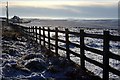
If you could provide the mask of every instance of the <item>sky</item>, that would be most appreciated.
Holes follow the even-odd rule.
[[[5,1],[0,1],[0,10],[1,8],[0,16],[5,16],[5,11],[6,1],[10,2],[9,3],[9,16],[10,18],[16,15],[23,18],[33,18],[52,19],[105,19],[118,18],[118,4],[119,0],[33,0],[3,0]]]

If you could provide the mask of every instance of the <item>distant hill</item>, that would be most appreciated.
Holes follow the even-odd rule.
[[[20,17],[16,16],[15,16],[9,20],[14,23],[28,23],[32,21],[28,20],[22,19]]]

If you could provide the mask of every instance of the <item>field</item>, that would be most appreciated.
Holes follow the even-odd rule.
[[[65,28],[69,28],[70,31],[79,32],[80,29],[84,29],[86,33],[99,34],[103,34],[104,29],[105,30],[109,30],[111,35],[119,35],[117,28],[118,28],[117,20],[32,20],[32,22],[27,24],[23,24],[21,25],[28,26],[44,26],[45,28],[50,27],[51,29],[55,29],[55,27],[57,27],[61,30],[64,30]],[[85,41],[85,45],[91,47],[91,48],[95,48],[101,50],[103,50],[103,41],[102,39],[98,39],[88,38],[86,36]],[[102,69],[98,67],[87,62],[86,63],[86,68],[91,71],[100,76],[101,78],[102,76]],[[118,42],[110,41],[110,51],[114,53],[115,54],[120,55],[119,53],[120,51],[120,42]],[[85,51],[85,55],[90,58],[94,60],[98,60],[97,61],[102,63],[102,61],[103,57],[99,55],[92,53],[88,51]],[[115,59],[110,59],[109,65],[113,67],[118,70],[120,70],[120,61],[114,60]],[[77,36],[73,35],[69,35],[70,37],[70,41],[76,43],[76,44],[80,44],[80,38]],[[70,49],[78,53],[79,55],[80,49],[75,47],[74,45],[70,45]],[[77,63],[79,64],[80,62],[79,58],[74,57],[76,56],[71,55],[71,59]],[[59,37],[57,38],[64,40],[65,40],[65,34],[60,34],[62,33],[58,34]],[[62,56],[66,56],[65,52],[61,50],[59,50],[59,54]],[[110,78],[119,78],[119,76],[113,75],[111,72],[110,74]],[[62,43],[59,43],[59,46],[64,47],[62,48],[66,47],[66,45]],[[49,34],[53,37],[55,36],[55,33],[50,32],[52,33]],[[55,42],[51,40],[51,43],[55,44]],[[54,51],[55,49],[53,48],[52,50]],[[45,34],[47,35],[47,31]],[[47,42],[47,39],[46,40]]]
[[[51,57],[47,59],[45,56],[46,55],[40,54],[45,51],[47,50],[41,50],[39,45],[36,44],[26,40],[26,38],[22,37],[21,36],[21,35],[16,32],[12,31],[5,31],[7,32],[3,32],[2,43],[3,44],[2,47],[3,51],[2,52],[2,56],[1,61],[4,62],[0,65],[2,69],[2,74],[3,78],[7,79],[11,78],[22,79],[40,79],[51,78],[52,75],[55,78],[66,78],[66,75],[62,75],[70,71],[74,72],[74,69],[71,69],[71,67],[64,65],[66,70],[67,71],[62,71],[65,70],[60,68],[55,64],[59,62],[54,62],[54,61],[58,61],[62,62],[59,64],[63,64],[65,63],[60,61],[63,60],[64,62],[64,58],[66,55],[65,51],[59,50],[59,54],[63,57],[59,58],[51,58]],[[109,30],[111,35],[119,35],[118,31],[117,30],[117,26],[116,21],[108,20],[108,23],[106,20],[100,21],[86,21],[86,20],[81,22],[81,23],[85,23],[79,26],[73,27],[73,24],[77,24],[78,26],[79,21],[75,20],[71,21],[64,20],[60,21],[52,20],[53,21],[45,20],[33,20],[31,23],[21,24],[27,27],[32,26],[43,26],[46,28],[50,27],[50,29],[55,29],[57,26],[59,30],[65,30],[65,28],[67,28],[71,31],[75,32],[79,32],[80,29],[85,29],[83,30],[87,33],[94,34],[103,34],[104,29],[105,30]],[[85,40],[85,45],[96,49],[103,50],[103,40],[101,39],[95,39],[86,37]],[[94,73],[99,76],[102,77],[102,70],[101,68],[89,63],[86,60],[86,68]],[[110,41],[110,51],[114,53],[115,54],[120,55],[119,53],[120,49],[120,42]],[[101,63],[103,62],[103,57],[94,53],[87,51],[85,51],[85,55],[91,59],[95,60]],[[110,59],[109,65],[112,67],[113,67],[118,70],[120,70],[120,61],[114,60],[115,59]],[[80,37],[78,36],[73,35],[69,35],[70,39],[69,40],[74,43],[79,44],[80,44]],[[71,44],[69,46],[71,50],[79,54],[80,50],[80,49]],[[80,59],[72,55],[69,55],[72,57],[70,57],[75,63],[80,64]],[[58,36],[59,39],[65,40],[65,34],[59,33]],[[111,73],[110,74],[110,78],[117,79],[119,79],[120,77]],[[58,45],[64,48],[66,47],[66,44],[60,42]],[[54,38],[55,37],[55,33],[51,31],[50,36]],[[112,22],[108,25],[112,27],[107,28],[108,26],[105,29],[104,27],[110,22]],[[51,47],[51,51],[55,51],[55,47]],[[54,44],[56,44],[55,43],[52,39],[50,42]],[[35,68],[38,68],[36,69],[41,71],[37,72]],[[55,22],[56,26],[52,26]],[[69,27],[68,24],[70,25],[70,22],[72,26]],[[79,74],[78,76],[71,76],[78,78]],[[46,35],[49,33],[45,32],[45,36]],[[29,67],[32,65],[37,65],[35,66]],[[77,73],[76,69],[75,68],[75,73]],[[94,27],[90,27],[89,27],[89,25],[92,26]],[[69,74],[67,78],[70,77]],[[36,66],[41,66],[41,68],[39,67]],[[98,27],[95,28],[95,25],[96,26]],[[89,78],[85,77],[83,78],[87,78],[87,79]],[[102,27],[100,26],[101,24],[102,26]],[[60,26],[63,25],[65,26]],[[37,64],[32,64],[35,63]],[[51,65],[52,62],[52,67]],[[43,23],[44,21],[44,25]]]

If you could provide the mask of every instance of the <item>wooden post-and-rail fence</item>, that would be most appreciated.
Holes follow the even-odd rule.
[[[80,64],[82,69],[86,70],[85,63],[85,61],[87,61],[103,69],[103,78],[101,79],[105,80],[109,80],[109,72],[111,72],[116,75],[120,76],[120,70],[118,70],[110,66],[109,65],[109,60],[110,58],[113,59],[120,61],[120,56],[111,52],[109,48],[110,45],[109,44],[110,41],[119,41],[120,43],[120,36],[116,36],[110,35],[109,31],[104,31],[103,35],[97,34],[89,34],[84,32],[84,30],[80,30],[80,32],[74,32],[67,30],[69,29],[62,30],[58,30],[58,28],[53,29],[55,30],[49,28],[49,26],[47,29],[43,27],[33,27],[35,26],[31,27],[25,27],[14,24],[11,24],[17,28],[21,29],[22,33],[26,34],[28,36],[34,40],[39,41],[39,44],[44,46],[48,45],[48,50],[51,50],[51,46],[54,46],[55,48],[55,52],[58,56],[58,49],[60,49],[66,51],[67,59],[70,60],[70,54],[72,54],[78,57],[80,57]],[[103,39],[103,50],[100,50],[96,49],[86,46],[85,45],[84,38],[87,37],[99,39]],[[101,63],[95,60],[93,60],[85,56],[85,50],[88,51],[92,52],[99,55],[103,56],[103,63]],[[69,34],[71,34],[76,35],[80,37],[80,44],[77,44],[70,42],[69,38]],[[77,53],[71,50],[70,51],[69,45],[72,44],[77,47],[80,48],[80,54]],[[59,39],[58,38],[58,33],[64,33],[65,35],[65,40]],[[58,45],[58,42],[61,42],[66,44],[66,48],[64,48]],[[55,38],[54,38],[50,36],[50,32],[55,32]],[[52,44],[50,41],[50,40],[54,40],[55,42],[55,44]],[[45,32],[49,33],[46,36]],[[45,40],[46,38],[47,40],[47,41]],[[42,43],[43,41],[43,45]]]

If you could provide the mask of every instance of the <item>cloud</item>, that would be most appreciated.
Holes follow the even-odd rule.
[[[88,1],[101,2],[111,2],[109,1],[114,2],[118,2],[120,0],[33,0],[36,1]],[[32,0],[3,0],[6,1],[34,1]]]
[[[75,6],[64,6],[64,8],[62,9],[52,9],[48,8],[32,7],[10,7],[10,8],[9,10],[11,15],[17,15],[22,16],[26,17],[24,16],[40,17],[60,17],[58,18],[63,17],[65,17],[70,18],[68,17],[72,18],[70,17],[75,18],[85,18],[83,17],[88,18],[92,17],[95,18],[113,18],[115,17],[116,19],[117,15],[117,7],[105,7],[93,6],[89,7],[91,6],[87,7]]]
[[[44,0],[46,1],[19,1],[9,2],[9,12],[11,16],[16,15],[23,17],[48,17],[52,18],[50,17],[69,18],[117,18],[118,13],[117,10],[117,3],[115,2],[101,2],[97,3],[99,2],[81,1],[65,1],[67,2],[63,1],[48,1]]]
[[[43,1],[11,1],[9,2],[9,6],[11,6],[12,8],[12,6],[16,7],[17,6],[22,7],[20,6],[29,7],[36,7],[49,8],[53,8],[54,9],[59,8],[63,8],[63,6],[112,6],[118,2],[102,2],[88,1],[74,1],[70,0],[72,1],[64,0],[65,1],[61,0],[63,1],[57,1],[59,0],[55,1],[47,0],[48,1],[45,0]],[[3,4],[4,5],[6,5],[4,1]]]

